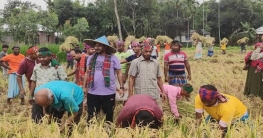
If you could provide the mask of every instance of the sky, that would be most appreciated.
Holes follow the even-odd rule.
[[[41,8],[45,10],[46,8],[46,2],[45,4],[44,0],[20,0],[23,1],[31,1],[29,2],[34,3],[40,6],[41,6]],[[4,9],[4,6],[7,2],[7,0],[0,0],[0,9]],[[204,2],[203,1],[203,0],[196,0],[197,1],[200,3]],[[88,1],[94,1],[92,0],[85,0]],[[204,0],[204,1],[206,1],[208,0]]]

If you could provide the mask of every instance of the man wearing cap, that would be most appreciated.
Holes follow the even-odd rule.
[[[135,59],[136,59],[141,56],[141,52],[142,46],[140,43],[136,42],[132,42],[131,46],[135,54],[131,55],[130,56],[126,58],[121,60],[120,62],[121,64],[133,61]]]
[[[165,82],[167,82],[171,85],[177,86],[181,86],[187,83],[187,79],[190,80],[191,80],[191,73],[190,66],[186,53],[182,51],[180,51],[181,45],[178,40],[173,40],[171,43],[171,52],[167,53],[164,57],[164,70]],[[188,73],[186,77],[185,69],[185,67]]]
[[[19,87],[17,81],[17,74],[16,74],[18,69],[21,62],[25,57],[24,55],[20,54],[20,47],[16,46],[12,47],[13,53],[8,55],[4,57],[0,60],[0,64],[4,67],[6,67],[9,71],[8,70],[9,75],[8,84],[8,90],[7,103],[10,104],[11,104],[11,99],[15,97],[19,94]],[[25,103],[24,102],[24,97],[20,97],[21,99],[21,104]],[[6,61],[8,64],[7,66],[5,63]],[[24,79],[23,81],[23,86],[24,84]]]
[[[43,112],[42,107],[34,103],[33,96],[36,87],[37,87],[51,81],[58,80],[65,80],[67,79],[67,75],[65,72],[63,67],[61,66],[54,67],[54,65],[57,63],[53,60],[52,59],[52,54],[51,52],[48,48],[44,47],[43,47],[38,50],[38,59],[40,63],[34,66],[33,72],[31,78],[29,79],[33,82],[31,82],[31,86],[29,94],[29,103],[32,104],[33,104],[32,111],[32,119],[36,122],[38,123],[41,119],[43,116]]]
[[[129,71],[129,97],[133,95],[133,94],[146,94],[150,95],[153,99],[155,99],[158,104],[162,110],[162,103],[160,99],[159,89],[161,90],[161,94],[164,99],[165,97],[163,88],[163,84],[161,76],[162,76],[162,71],[159,64],[157,60],[152,58],[151,56],[152,48],[148,43],[144,42],[144,48],[143,46],[142,56],[132,61],[131,64]],[[134,93],[133,92],[134,89]]]
[[[138,126],[145,126],[149,125],[150,128],[154,128],[157,129],[161,127],[163,118],[163,112],[156,102],[151,96],[143,94],[138,94],[130,97],[125,104],[119,114],[117,118],[117,121],[116,126],[124,128],[127,127],[135,128],[136,124]]]
[[[87,100],[88,108],[88,115],[87,122],[92,118],[94,113],[97,115],[101,108],[106,115],[106,121],[113,122],[113,117],[115,102],[115,94],[116,90],[115,77],[116,72],[120,86],[120,90],[118,91],[121,97],[123,96],[123,89],[124,89],[123,85],[121,68],[120,63],[117,57],[112,53],[116,53],[116,49],[110,46],[106,36],[101,37],[94,40],[90,39],[85,39],[84,42],[90,45],[95,47],[96,53],[89,57],[87,61],[87,70],[84,77],[84,90],[86,93],[88,88]]]
[[[176,101],[185,98],[188,100],[189,97],[190,99],[190,94],[193,90],[193,89],[192,85],[188,84],[184,84],[182,87],[172,86],[174,85],[163,84],[164,92],[165,94],[168,98],[169,103],[171,111],[174,116],[174,118],[178,120],[181,117],[178,111],[177,105]]]
[[[195,97],[195,101],[196,121],[197,125],[201,125],[201,121],[204,111],[206,111],[209,115],[206,119],[206,121],[211,121],[220,123],[219,124],[219,128],[223,131],[223,136],[227,130],[227,127],[230,127],[233,122],[238,121],[245,121],[248,119],[249,115],[247,111],[247,107],[237,98],[233,96],[225,94],[219,93],[215,87],[211,85],[204,85],[200,87],[199,94]]]
[[[9,46],[4,44],[3,46],[2,44],[2,51],[0,53],[0,59],[1,59],[5,56],[9,54],[7,53]],[[2,66],[1,65],[3,77],[4,79],[8,77],[8,72],[7,68],[6,68]]]

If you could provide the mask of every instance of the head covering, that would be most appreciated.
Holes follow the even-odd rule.
[[[182,89],[188,93],[190,94],[193,90],[192,84],[191,86],[190,84],[186,84],[182,86]]]
[[[131,47],[141,47],[142,45],[140,43],[136,42],[132,42]]]
[[[201,87],[199,91],[199,95],[202,100],[207,100],[205,101],[209,100],[216,99],[218,100],[218,102],[222,103],[227,102],[227,98],[219,93],[218,91],[211,90],[204,88]]]
[[[124,46],[124,42],[122,41],[116,41],[116,46]]]
[[[89,49],[91,46],[85,43],[83,43],[84,47],[84,48]]]
[[[30,55],[38,52],[38,50],[39,50],[37,46],[34,46],[30,48],[26,51],[27,56],[28,55]]]
[[[47,48],[43,47],[39,49],[37,55],[44,56],[48,56],[46,55],[51,56],[52,55],[51,51]]]
[[[256,49],[257,48],[263,43],[259,42],[257,43],[256,43],[254,48]]]
[[[84,42],[85,43],[91,46],[95,46],[96,43],[99,43],[104,45],[108,47],[108,52],[112,53],[116,53],[116,49],[114,47],[110,46],[110,45],[106,37],[107,36],[102,36],[94,40],[92,39],[85,39]]]
[[[150,45],[151,44],[147,42],[147,40],[145,40],[144,42],[143,40],[142,47],[143,45],[143,50],[152,50],[154,48]]]

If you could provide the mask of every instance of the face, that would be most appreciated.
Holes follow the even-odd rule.
[[[118,45],[117,47],[117,51],[121,52],[124,51],[124,46],[122,45]]]
[[[38,59],[41,64],[44,65],[48,65],[49,64],[51,60],[51,56],[47,55],[46,56],[40,55],[38,55]]]
[[[206,100],[202,99],[201,100],[205,106],[210,107],[216,104],[217,100],[217,99]]]
[[[8,51],[8,48],[6,47],[2,49],[4,52]]]
[[[144,49],[142,53],[143,57],[146,59],[150,59],[152,51],[152,49]]]
[[[71,51],[70,54],[74,60],[80,60],[81,56],[81,54],[76,54],[75,51]]]
[[[106,46],[102,45],[104,44],[96,43],[94,49],[95,47],[95,51],[97,54],[101,54],[106,52]]]
[[[133,46],[132,48],[135,54],[136,53],[137,53],[141,51],[141,47],[137,46]]]
[[[13,51],[14,54],[17,55],[20,53],[20,48],[14,48]]]
[[[37,53],[32,53],[34,54],[29,55],[31,59],[36,60],[38,57]]]
[[[95,53],[95,48],[91,47],[87,50],[87,52],[90,56],[91,55]]]
[[[171,48],[173,52],[179,52],[180,51],[180,47],[178,43],[174,43],[176,44],[171,44]]]

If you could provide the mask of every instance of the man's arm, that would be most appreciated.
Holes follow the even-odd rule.
[[[133,95],[133,91],[134,87],[135,77],[131,75],[129,77],[129,96],[128,97],[132,96]]]
[[[123,80],[121,69],[117,69],[116,72],[120,86],[121,87],[123,88],[120,88],[119,92],[121,97],[123,97],[124,93],[123,94],[124,89]]]
[[[120,59],[120,64],[127,63],[127,60],[126,59],[122,59],[121,61]]]
[[[191,80],[191,72],[190,65],[188,61],[189,60],[185,60],[185,64],[187,71],[188,75],[187,73],[188,80]]]
[[[164,62],[164,70],[165,82],[168,82],[168,62]]]
[[[2,66],[10,70],[11,68],[10,67],[6,65],[5,60],[4,62],[1,58],[0,62],[0,66]]]
[[[67,80],[67,75],[63,67],[62,66],[58,66],[57,70],[58,76],[59,79],[62,80]]]
[[[202,115],[203,117],[202,113],[200,113],[196,112],[196,126],[200,126],[202,119]]]
[[[77,70],[75,67],[74,69],[71,73],[67,74],[67,77],[71,76],[75,74]]]
[[[24,86],[23,88],[22,81],[22,76],[18,75],[17,76],[17,82],[19,87],[20,93],[20,95],[24,95],[25,93]]]

